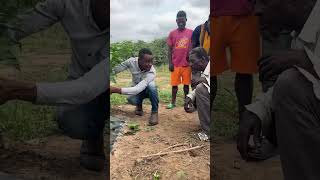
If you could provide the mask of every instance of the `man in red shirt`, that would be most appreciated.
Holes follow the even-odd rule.
[[[191,68],[188,62],[188,55],[191,48],[191,44],[192,30],[185,28],[187,19],[185,11],[179,11],[177,14],[176,21],[178,28],[170,32],[170,33],[167,39],[168,50],[169,68],[171,72],[172,97],[172,101],[166,108],[171,109],[175,107],[176,100],[176,96],[178,91],[178,85],[182,83],[184,86],[184,92],[185,98],[189,91],[189,86],[191,82]]]

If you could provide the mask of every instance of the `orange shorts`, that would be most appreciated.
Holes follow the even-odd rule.
[[[181,84],[182,83],[184,85],[190,85],[191,81],[191,67],[174,67],[174,71],[172,72],[171,73],[171,86],[177,86]]]
[[[219,17],[211,17],[210,24],[212,31],[211,41],[212,41],[210,49],[211,62],[210,65],[211,75],[216,75],[220,74],[229,69],[230,69],[234,72],[248,74],[252,74],[257,72],[258,70],[257,62],[261,54],[261,42],[260,37],[258,17],[254,16],[221,16]],[[230,49],[230,64],[228,61],[226,49],[228,46]]]

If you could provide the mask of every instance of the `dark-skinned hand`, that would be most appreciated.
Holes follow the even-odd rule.
[[[192,109],[193,105],[192,99],[188,97],[185,98],[184,106],[184,110],[188,113],[192,113]]]
[[[191,87],[195,88],[198,84],[203,83],[208,83],[206,79],[207,78],[201,77],[200,78],[194,79],[191,80]]]
[[[248,154],[255,149],[259,149],[261,146],[261,135],[260,137],[261,131],[261,121],[256,115],[252,113],[247,110],[246,110],[242,113],[241,113],[239,125],[238,137],[237,142],[237,148],[241,156],[244,160],[248,160],[249,156]],[[253,135],[254,147],[249,146],[249,140],[251,135]]]
[[[277,52],[273,54],[265,56],[260,59],[258,63],[259,67],[259,77],[260,81],[267,81],[277,76],[283,72],[284,71],[296,65],[302,67],[306,66],[310,62],[307,57],[306,53],[302,50],[284,50],[286,51]]]

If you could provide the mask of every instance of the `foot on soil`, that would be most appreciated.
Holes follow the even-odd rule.
[[[89,170],[95,171],[99,171],[99,172],[104,170],[105,160],[106,159],[103,148],[103,137],[102,139],[96,140],[84,140],[81,147],[80,154],[80,165],[85,168]]]
[[[208,135],[206,133],[202,132],[200,132],[199,134],[198,132],[198,136],[200,140],[201,141],[208,141],[209,139]]]
[[[135,114],[139,116],[143,116],[143,111],[142,106],[136,106],[135,113]]]

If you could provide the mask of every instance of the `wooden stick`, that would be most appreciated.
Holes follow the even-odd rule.
[[[171,154],[176,153],[184,152],[192,150],[198,149],[203,147],[203,144],[202,146],[198,146],[194,147],[181,150],[171,151],[162,153],[158,153],[145,156],[140,157],[142,158],[146,158],[150,157],[159,156]]]
[[[173,145],[169,147],[168,147],[163,150],[157,153],[161,153],[166,150],[176,147],[182,146],[186,146],[189,144],[184,143],[183,144],[179,144]]]

